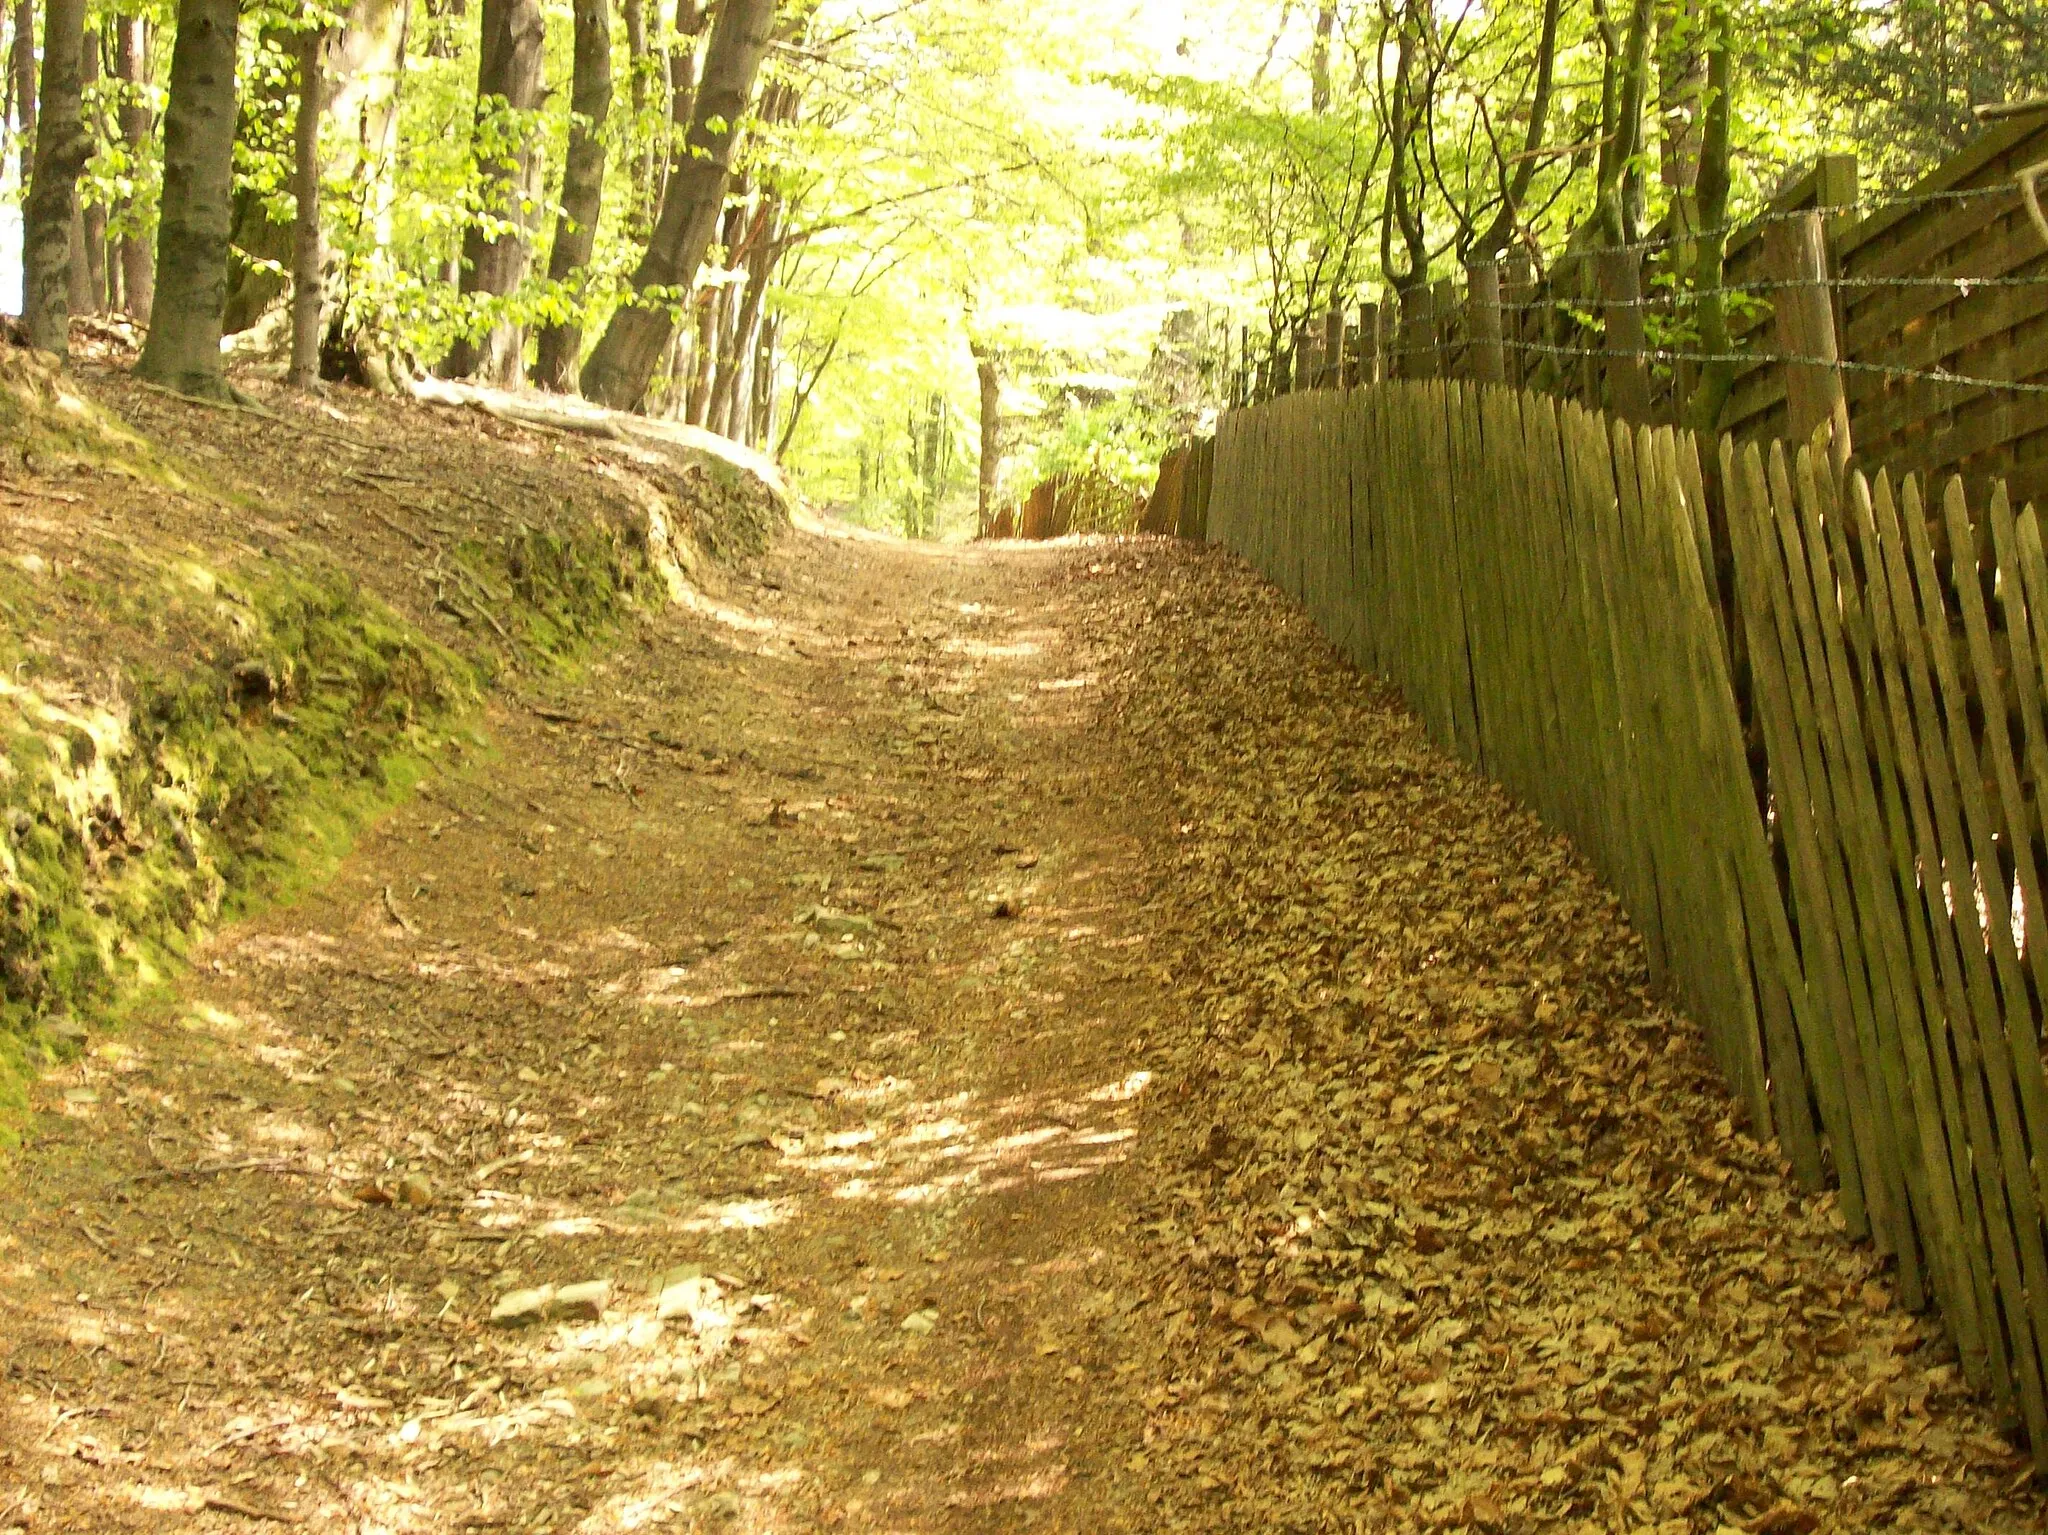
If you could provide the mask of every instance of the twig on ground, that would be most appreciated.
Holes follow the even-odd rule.
[[[293,1524],[303,1523],[303,1518],[295,1514],[259,1507],[221,1494],[207,1494],[202,1505],[207,1509],[232,1513],[255,1520]]]
[[[152,1181],[161,1178],[197,1178],[238,1171],[265,1170],[279,1170],[289,1166],[289,1158],[251,1158],[235,1161],[207,1164],[195,1164],[183,1167],[163,1165],[155,1169],[133,1174],[123,1181],[134,1182]]]

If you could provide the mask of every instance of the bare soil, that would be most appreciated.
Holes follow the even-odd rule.
[[[1634,938],[1565,845],[1426,741],[1395,699],[1339,664],[1301,620],[1224,555],[1151,540],[925,549],[821,527],[794,534],[732,578],[721,603],[635,618],[590,665],[505,676],[474,752],[375,825],[320,888],[219,933],[173,989],[36,1086],[29,1142],[0,1185],[0,1531],[379,1531],[1638,1530],[1677,1532],[2042,1528],[2026,1457],[1982,1412],[1933,1322],[1898,1312],[1884,1273],[1736,1122],[1692,1028],[1648,996]],[[395,591],[408,548],[380,519],[363,548]]]

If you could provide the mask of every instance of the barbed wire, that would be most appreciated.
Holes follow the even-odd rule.
[[[2048,287],[2048,271],[2034,274],[1994,276],[1845,277],[1822,279],[1758,279],[1733,282],[1711,287],[1659,290],[1631,299],[1612,299],[1600,296],[1513,301],[1503,300],[1496,307],[1505,312],[1553,311],[1583,306],[1590,310],[1678,307],[1708,296],[1742,296],[1786,290],[1819,288],[1870,291],[1894,289],[1952,289],[1961,298],[1977,289]]]
[[[1578,346],[1503,339],[1504,350],[1580,359],[1623,360],[1642,362],[1687,362],[1702,365],[1721,363],[1749,367],[1771,364],[1802,366],[1929,382],[1951,387],[2034,396],[2048,395],[2048,384],[1949,372],[1943,369],[1826,358],[1777,352],[1709,352],[1670,348],[1639,349]],[[1430,346],[1389,348],[1382,356],[1393,358],[1439,355],[1446,349]],[[1319,377],[1329,374],[1330,368],[1316,370]]]
[[[1780,364],[1927,381],[1957,388],[1971,388],[2028,395],[2048,395],[2048,383],[2036,383],[1949,372],[1945,370],[1772,352],[1710,352],[1660,348],[1640,349],[1574,346],[1503,339],[1502,346],[1508,350],[1583,358],[1745,365]],[[1441,348],[1393,348],[1392,356],[1411,356]]]

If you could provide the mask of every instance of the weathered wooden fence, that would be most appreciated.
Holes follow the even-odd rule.
[[[1693,435],[1621,422],[1549,396],[1501,387],[1432,380],[1288,395],[1223,417],[1202,507],[1209,537],[1234,548],[1301,601],[1354,661],[1396,680],[1431,732],[1571,836],[1622,898],[1645,941],[1654,976],[1700,1024],[1734,1091],[1809,1187],[1833,1175],[1848,1228],[1894,1258],[1905,1303],[1938,1302],[1968,1375],[2029,1431],[2038,1464],[2048,1466],[2048,1244],[2041,1148],[2048,1118],[2040,1045],[2048,961],[2038,789],[2048,781],[2041,664],[2048,655],[2048,563],[2033,510],[2015,515],[2001,487],[1972,508],[1956,480],[1933,499],[1916,478],[1839,481],[1828,455],[1711,441],[1714,510]]]
[[[1816,423],[1834,416],[1851,451],[1898,472],[1961,475],[1974,496],[2002,477],[2021,500],[2048,493],[2048,229],[2028,209],[2027,183],[2048,171],[2048,109],[2002,121],[1903,194],[1865,203],[1853,155],[1826,155],[1786,183],[1762,211],[1729,233],[1724,280],[1735,381],[1718,424],[1739,440],[1804,439]],[[1247,337],[1236,389],[1240,402],[1294,390],[1399,378],[1450,377],[1524,385],[1647,423],[1683,420],[1707,357],[1694,332],[1693,241],[1661,225],[1629,249],[1561,254],[1539,274],[1524,256],[1469,266],[1463,286],[1448,278],[1328,314],[1269,345],[1267,362],[1255,365]]]
[[[1106,474],[1058,475],[1037,484],[1019,505],[1000,507],[977,536],[984,538],[1052,539],[1077,533],[1128,532],[1137,527],[1144,510],[1144,499]]]

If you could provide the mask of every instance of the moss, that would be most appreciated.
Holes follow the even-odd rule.
[[[220,920],[293,895],[329,873],[367,820],[399,801],[444,754],[487,745],[474,721],[503,663],[569,672],[629,614],[670,596],[669,537],[564,507],[549,527],[522,525],[441,550],[442,608],[465,623],[475,654],[461,656],[367,593],[353,573],[296,542],[265,556],[237,544],[233,555],[133,542],[114,555],[48,575],[0,564],[0,1144],[10,1140],[31,1075],[69,1047],[78,1018],[103,1026],[174,978],[194,943]],[[0,428],[25,459],[68,462],[232,505],[239,502],[78,396],[39,361],[0,347]],[[760,552],[788,519],[761,486],[721,465],[655,473],[696,545],[716,560]]]
[[[195,939],[219,920],[291,895],[328,874],[367,820],[398,801],[449,748],[480,739],[469,726],[489,684],[488,667],[438,645],[340,571],[260,560],[220,577],[190,565],[172,569],[156,592],[90,587],[78,595],[135,630],[204,634],[190,668],[126,671],[117,694],[89,704],[33,682],[0,683],[0,707],[12,705],[0,768],[0,1140],[29,1075],[62,1051],[60,1020],[109,1012],[174,973]],[[640,563],[613,532],[592,526],[569,534],[525,528],[499,546],[458,552],[521,648],[542,665],[565,665],[628,612],[648,586]],[[0,623],[0,659],[25,655],[25,636]]]

